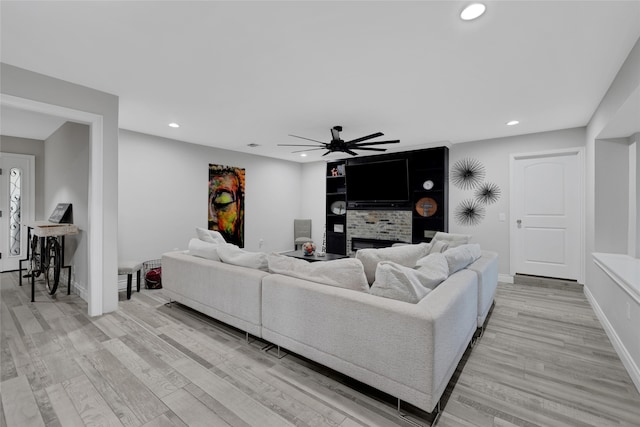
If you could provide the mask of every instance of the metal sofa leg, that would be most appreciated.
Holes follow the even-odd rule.
[[[280,346],[278,345],[273,344],[269,344],[262,348],[262,351],[266,351],[264,352],[267,353],[272,349],[275,347],[276,349],[277,347],[277,353],[276,357],[279,359],[281,359],[285,357],[288,353],[284,353],[282,356],[280,353]]]

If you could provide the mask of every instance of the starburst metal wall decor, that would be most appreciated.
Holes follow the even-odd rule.
[[[485,176],[485,169],[482,163],[475,159],[465,158],[456,162],[452,167],[451,178],[452,183],[458,187],[464,190],[475,188],[481,183]]]
[[[501,195],[501,191],[499,187],[494,183],[489,182],[485,182],[476,190],[475,195],[475,200],[481,203],[486,205],[495,203],[499,199]]]
[[[466,226],[470,226],[477,225],[481,222],[485,215],[485,208],[479,203],[473,199],[464,199],[457,207],[455,213],[455,217],[457,221],[460,225]]]

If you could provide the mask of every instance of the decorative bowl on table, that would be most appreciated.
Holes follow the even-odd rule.
[[[312,242],[305,242],[302,246],[302,248],[304,255],[309,256],[313,255],[316,249],[316,245]]]

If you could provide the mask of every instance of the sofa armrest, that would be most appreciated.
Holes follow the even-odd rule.
[[[183,302],[179,297],[183,297],[230,316],[259,326],[261,322],[261,281],[269,273],[259,270],[227,264],[178,252],[164,253],[162,259],[162,276],[163,288],[172,293],[178,301]],[[207,313],[234,326],[246,329],[244,325],[234,323],[232,319],[217,316]],[[194,308],[201,309],[200,305]]]
[[[498,253],[490,251],[482,251],[481,257],[466,268],[475,272],[478,276],[478,327],[482,327],[494,299],[498,282]]]

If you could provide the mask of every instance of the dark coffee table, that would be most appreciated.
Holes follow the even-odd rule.
[[[310,262],[335,260],[339,259],[348,258],[348,256],[339,254],[325,253],[324,256],[319,256],[315,253],[312,255],[305,255],[302,250],[297,250],[295,251],[285,252],[281,254],[287,256],[305,260]]]

